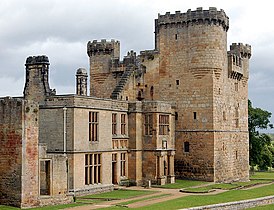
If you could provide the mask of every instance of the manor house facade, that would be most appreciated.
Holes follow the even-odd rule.
[[[229,20],[224,11],[212,7],[207,10],[200,8],[194,11],[189,10],[185,13],[178,12],[171,14],[159,15],[155,22],[155,49],[143,51],[138,55],[131,50],[120,62],[120,41],[92,40],[86,45],[90,63],[89,75],[90,87],[88,92],[88,71],[80,67],[76,73],[76,94],[57,95],[55,90],[50,89],[48,79],[50,62],[47,56],[29,56],[26,61],[26,79],[23,97],[11,98],[0,98],[0,203],[24,207],[71,202],[71,195],[94,193],[113,189],[114,184],[129,183],[139,185],[143,185],[150,181],[154,184],[174,183],[176,178],[186,178],[218,182],[247,181],[249,177],[248,113],[247,109],[248,93],[249,61],[251,54],[251,46],[241,44],[232,44],[227,52],[227,33],[229,26]]]

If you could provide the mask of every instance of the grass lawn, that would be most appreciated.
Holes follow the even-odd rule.
[[[256,172],[250,176],[250,179],[269,179],[274,180],[274,171],[270,172]]]
[[[171,194],[159,194],[161,195],[157,195],[144,198],[131,200],[126,202],[119,203],[119,205],[126,205],[131,204],[137,202],[148,200],[154,199],[167,196]]]
[[[63,209],[71,207],[80,206],[84,204],[76,203],[72,203],[70,204],[66,204],[53,206],[39,207],[35,208],[31,208],[31,210],[56,210]],[[13,207],[0,205],[0,210],[19,210],[20,208]]]
[[[63,205],[49,206],[36,208],[32,208],[32,210],[55,210],[62,209],[70,207],[79,206],[84,205],[90,203],[90,204],[94,203],[98,203],[102,201],[104,201],[104,199],[125,199],[139,196],[151,194],[152,194],[158,191],[156,191],[134,190],[115,190],[115,191],[104,193],[79,197],[76,199],[76,203],[67,204]],[[18,208],[7,206],[0,205],[0,210],[17,210],[20,208]],[[96,200],[96,198],[104,198],[101,200]],[[79,199],[79,203],[78,201]]]
[[[214,184],[202,187],[188,188],[184,189],[184,192],[205,193],[215,189],[218,189],[229,190],[244,187],[253,186],[259,184],[264,184],[269,183],[273,180],[264,180],[258,179],[260,180],[252,180],[248,182],[240,182],[226,183]]]
[[[126,190],[123,189],[119,190],[115,190],[111,192],[109,192],[98,194],[90,195],[79,197],[77,198],[76,201],[77,201],[78,198],[80,199],[97,199],[95,198],[110,199],[116,200],[122,199],[126,199],[139,196],[151,194],[152,194],[158,191],[154,191],[138,190]]]
[[[146,207],[142,207],[142,209],[152,209],[150,210],[156,209],[154,210],[168,209],[172,210],[173,209],[186,208],[190,207],[208,205],[212,204],[229,202],[250,199],[252,199],[260,197],[269,196],[274,194],[274,184],[266,186],[265,186],[248,190],[232,190],[222,193],[214,195],[193,195],[176,199],[159,203],[151,205]]]
[[[18,210],[19,208],[12,207],[8,206],[0,205],[0,209],[3,210]]]
[[[154,185],[152,186],[158,188],[175,189],[179,189],[186,188],[190,187],[197,186],[204,184],[210,184],[211,182],[200,181],[192,180],[176,180],[176,183],[172,184],[160,185]]]

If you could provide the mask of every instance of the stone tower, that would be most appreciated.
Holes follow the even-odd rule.
[[[86,69],[82,68],[79,68],[76,73],[76,94],[78,95],[87,96],[87,77],[88,77]]]
[[[187,10],[187,13],[180,13],[159,15],[155,23],[155,47],[159,55],[159,82],[154,88],[154,100],[171,100],[176,110],[176,151],[175,164],[177,176],[220,182],[235,180],[248,180],[248,150],[247,117],[247,94],[248,64],[251,50],[246,46],[231,45],[231,52],[227,53],[227,31],[229,27],[229,20],[224,11],[211,7],[208,11],[198,7],[196,11]],[[234,67],[234,71],[229,69],[228,54],[238,58],[238,63],[242,62],[242,71]],[[240,76],[234,77],[236,71]]]
[[[39,102],[43,102],[44,101],[46,96],[53,95],[55,95],[55,90],[51,90],[49,86],[48,78],[49,72],[49,65],[50,65],[48,57],[43,55],[44,56],[31,56],[26,59],[26,78],[24,90],[24,97],[31,100]]]
[[[88,42],[87,47],[87,52],[89,57],[90,63],[90,95],[97,97],[109,98],[115,84],[116,84],[116,80],[112,76],[111,68],[115,63],[115,61],[119,62],[120,52],[120,42],[115,40],[107,41],[103,39],[99,43],[96,39],[91,42]]]

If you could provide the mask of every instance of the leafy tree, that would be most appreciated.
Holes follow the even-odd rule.
[[[274,162],[273,153],[274,155],[273,147],[271,143],[271,139],[269,135],[265,134],[260,134],[258,130],[258,129],[262,129],[273,128],[273,124],[270,124],[270,118],[272,114],[269,112],[265,110],[258,108],[253,108],[252,105],[251,101],[249,99],[248,104],[248,117],[249,135],[250,157],[250,159],[249,157],[251,167],[254,168],[254,166],[258,165],[259,169],[262,170],[266,170],[274,164],[273,160]]]

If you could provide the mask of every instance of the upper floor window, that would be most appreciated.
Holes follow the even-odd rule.
[[[122,135],[126,135],[126,114],[121,114],[121,133]]]
[[[89,112],[89,141],[93,141],[94,142],[99,140],[98,135],[99,134],[98,129],[99,120],[98,117],[99,113],[97,112]]]
[[[169,115],[159,115],[159,135],[168,135],[169,131]]]
[[[193,119],[196,120],[197,118],[197,112],[193,112]]]
[[[189,152],[190,151],[190,147],[189,142],[184,142],[184,152]]]
[[[112,135],[116,135],[117,133],[117,115],[118,114],[114,113],[112,115]]]
[[[145,117],[144,124],[145,130],[144,128],[145,132],[145,135],[152,135],[153,123],[153,121],[152,114],[146,114]]]

